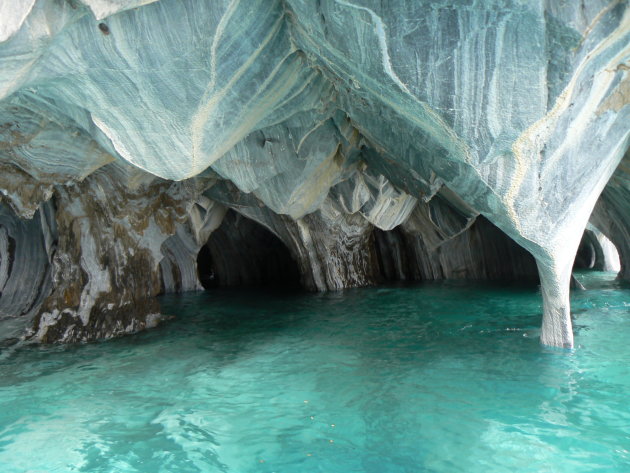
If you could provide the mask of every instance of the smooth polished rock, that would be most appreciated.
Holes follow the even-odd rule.
[[[468,231],[480,214],[537,258],[545,307],[542,342],[565,347],[572,344],[568,291],[572,264],[581,238],[600,193],[604,190],[597,226],[619,247],[623,275],[628,275],[628,219],[625,204],[627,166],[617,167],[627,150],[630,133],[630,9],[625,1],[559,2],[510,0],[454,1],[299,0],[205,1],[38,0],[0,4],[0,189],[6,206],[20,218],[37,218],[52,199],[56,202],[57,254],[48,262],[59,274],[40,320],[39,339],[66,340],[110,335],[140,328],[144,319],[130,320],[122,308],[162,291],[197,289],[195,256],[231,208],[271,228],[292,252],[307,287],[330,290],[379,280],[372,250],[372,230],[412,229],[428,252]],[[110,295],[120,274],[135,288],[117,301]],[[132,222],[149,218],[145,213],[154,212],[152,223],[141,231]],[[64,312],[71,321],[44,333]],[[123,257],[134,244],[145,256]],[[146,266],[148,282],[137,281],[140,266]],[[78,319],[84,329],[68,329]]]

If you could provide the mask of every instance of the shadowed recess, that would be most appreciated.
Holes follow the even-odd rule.
[[[285,288],[299,288],[299,273],[297,265],[286,246],[271,232],[259,224],[233,211],[229,211],[220,227],[212,233],[208,241],[200,250],[197,259],[199,278],[204,288],[245,286],[254,287],[275,286]]]
[[[410,230],[409,226],[402,225],[388,232],[374,229],[375,242],[382,276],[385,281],[395,281],[406,280],[410,281],[452,279],[479,280],[539,283],[534,257],[521,247],[484,217],[479,216],[469,228],[451,239],[440,242],[439,246],[431,246],[426,239]]]

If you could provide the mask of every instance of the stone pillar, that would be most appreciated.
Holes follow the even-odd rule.
[[[572,260],[559,265],[557,261],[545,262],[537,259],[537,264],[541,282],[541,289],[543,301],[543,317],[541,335],[541,344],[566,348],[573,348],[573,336],[569,296],[572,264]]]
[[[322,291],[364,286],[375,284],[379,278],[378,263],[372,239],[372,225],[359,214],[350,215],[339,213],[332,217],[331,212],[321,210],[295,221],[296,227],[292,233],[294,237],[294,248],[302,274],[303,283],[307,288]]]
[[[140,186],[132,190],[116,172],[107,173],[103,172],[91,176],[81,183],[57,187],[54,195],[58,243],[51,263],[53,290],[44,302],[34,322],[33,338],[43,342],[78,342],[111,337],[133,332],[155,325],[160,317],[160,309],[155,297],[160,293],[161,287],[159,264],[164,256],[161,250],[163,244],[187,218],[185,201],[178,196],[178,184],[159,182]]]

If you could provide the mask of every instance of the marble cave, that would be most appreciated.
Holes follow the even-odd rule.
[[[428,281],[446,279],[533,281],[541,286],[540,341],[545,345],[572,348],[573,334],[569,294],[580,287],[571,277],[577,254],[585,266],[615,269],[620,279],[630,279],[630,9],[626,1],[498,0],[432,0],[379,2],[375,0],[5,0],[0,2],[0,334],[4,344],[22,340],[46,343],[90,341],[133,333],[160,323],[162,316],[157,296],[206,288],[276,282],[314,291],[334,291],[395,281]]]

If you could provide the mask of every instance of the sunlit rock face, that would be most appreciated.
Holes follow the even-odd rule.
[[[157,322],[159,310],[152,297],[163,292],[201,289],[196,255],[215,231],[231,234],[221,223],[229,208],[267,228],[285,245],[306,289],[325,290],[378,283],[389,274],[413,274],[415,279],[464,276],[473,278],[532,277],[532,262],[501,231],[536,259],[544,302],[542,343],[570,347],[572,340],[568,293],[574,256],[599,194],[604,191],[592,222],[618,246],[624,276],[628,278],[627,166],[618,166],[629,145],[630,10],[626,2],[484,1],[442,1],[298,0],[204,1],[36,0],[0,3],[0,190],[4,199],[0,223],[0,253],[1,317],[15,327],[29,327],[32,339],[47,341],[85,340],[131,332]],[[27,277],[38,282],[36,290],[21,284]],[[241,236],[234,233],[231,252]]]

